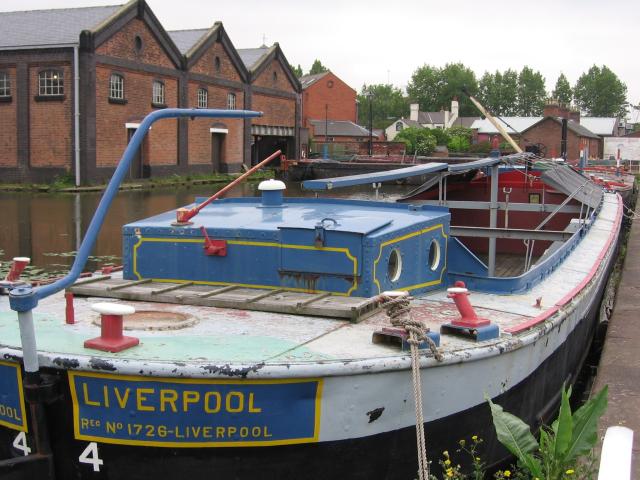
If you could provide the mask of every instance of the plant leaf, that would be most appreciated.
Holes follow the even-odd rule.
[[[534,456],[528,453],[524,453],[524,457],[521,461],[521,464],[525,466],[533,478],[544,478],[544,477],[540,463]]]
[[[493,403],[490,398],[488,399],[498,440],[514,455],[522,462],[526,464],[526,455],[539,447],[527,424],[517,417],[503,410],[501,406]]]
[[[608,388],[606,385],[600,392],[590,399],[573,414],[573,432],[570,444],[567,449],[565,456],[565,462],[570,462],[578,456],[588,454],[596,444],[598,440],[597,431],[597,424],[599,419],[607,408],[607,400]]]
[[[555,434],[555,440],[554,457],[560,462],[572,442],[573,430],[573,421],[569,399],[571,392],[571,386],[567,391],[563,387],[561,403],[557,421],[553,425],[553,430]]]

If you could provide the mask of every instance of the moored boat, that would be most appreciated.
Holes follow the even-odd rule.
[[[10,468],[55,473],[57,478],[142,478],[187,476],[200,478],[334,478],[414,478],[416,471],[416,404],[407,332],[393,324],[383,307],[389,291],[407,291],[413,298],[409,315],[424,326],[418,361],[427,454],[433,461],[464,438],[482,434],[485,459],[492,465],[508,458],[492,434],[487,396],[533,425],[553,417],[562,384],[574,381],[593,336],[600,299],[616,254],[623,208],[620,197],[566,166],[554,167],[535,184],[511,185],[510,199],[500,198],[500,166],[516,171],[529,157],[488,158],[457,166],[437,162],[407,170],[305,182],[305,188],[328,191],[345,185],[382,183],[399,175],[433,175],[426,198],[400,203],[323,198],[283,198],[281,181],[261,183],[262,198],[204,200],[123,227],[124,270],[122,277],[103,275],[75,282],[74,273],[62,283],[35,290],[15,285],[10,294],[12,313],[6,301],[0,305],[0,348],[4,414],[0,410],[0,459],[0,473]],[[219,111],[174,111],[167,109],[143,122],[131,149],[154,120],[166,116],[215,116]],[[448,192],[446,179],[459,174],[468,181]],[[130,160],[126,152],[114,180],[121,180]],[[91,227],[77,261],[91,250]],[[35,322],[36,337],[29,337],[29,320]],[[474,172],[488,170],[481,182]]]

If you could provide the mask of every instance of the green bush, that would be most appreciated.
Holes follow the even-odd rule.
[[[491,150],[491,144],[489,141],[485,141],[470,145],[469,150],[469,152],[473,153],[477,153],[488,154]]]
[[[422,155],[427,155],[433,152],[437,144],[437,140],[431,133],[429,129],[421,128],[411,127],[402,130],[395,138],[394,141],[400,141],[406,144],[407,149],[407,153],[411,155],[415,153]]]
[[[447,145],[450,140],[450,135],[445,130],[437,128],[432,128],[434,129],[424,129],[436,139],[437,145]]]
[[[449,152],[465,152],[469,151],[470,147],[470,141],[466,137],[458,136],[452,136],[447,145]]]
[[[460,126],[454,126],[446,130],[446,133],[451,137],[463,137],[467,139],[470,144],[473,136],[473,132],[472,129],[466,127]]]

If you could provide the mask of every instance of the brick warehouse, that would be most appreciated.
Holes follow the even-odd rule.
[[[263,110],[265,116],[254,120],[163,120],[154,125],[130,170],[130,178],[193,172],[236,172],[279,147],[289,156],[296,156],[299,149],[300,112],[300,85],[278,45],[250,50],[249,59],[242,58],[231,42],[221,22],[208,29],[166,32],[144,0],[134,0],[124,5],[115,6],[0,13],[0,28],[5,34],[0,41],[0,181],[45,182],[71,171],[82,184],[104,180],[111,175],[128,141],[144,116],[155,109],[170,107],[230,108]],[[61,27],[53,31],[46,27],[54,24]]]

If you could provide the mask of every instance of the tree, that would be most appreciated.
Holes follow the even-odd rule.
[[[421,111],[435,111],[438,107],[437,102],[441,79],[440,70],[436,67],[425,64],[414,71],[406,89],[408,95],[412,102],[418,103]]]
[[[436,146],[437,142],[429,130],[424,128],[411,127],[402,130],[394,139],[394,141],[400,141],[405,143],[407,147],[407,153],[412,154],[416,153],[420,155],[427,155],[433,152]]]
[[[540,72],[535,72],[527,66],[524,66],[518,77],[518,114],[522,116],[534,116],[541,115],[544,108],[545,102],[547,96],[545,88],[545,80]]]
[[[503,73],[497,71],[493,74],[485,72],[479,83],[478,91],[478,95],[481,102],[492,114],[502,116],[514,115],[517,110],[517,72],[511,70],[507,70]]]
[[[320,61],[321,60],[316,59],[313,63],[309,72],[310,76],[311,75],[322,73],[328,71],[328,68],[325,67]]]
[[[603,65],[601,69],[595,65],[590,68],[588,72],[582,74],[576,83],[574,90],[574,98],[579,108],[591,116],[611,117],[612,116],[624,117],[627,112],[627,103],[626,99],[627,87],[609,68]]]
[[[395,119],[406,116],[409,110],[408,103],[408,99],[404,97],[401,90],[389,84],[377,84],[373,85],[363,85],[361,92],[357,97],[359,105],[358,114],[358,124],[369,127],[369,101],[368,92],[372,94],[371,100],[373,123],[373,128],[385,128]]]
[[[299,63],[297,66],[298,67],[292,67],[293,72],[297,78],[299,78],[303,76],[303,71]]]
[[[561,105],[568,106],[570,105],[573,97],[573,93],[570,85],[565,75],[561,73],[556,82],[555,87],[552,93],[552,97],[558,101]]]
[[[467,88],[472,95],[476,94],[478,86],[475,74],[472,70],[460,63],[447,64],[442,69],[425,64],[414,72],[407,88],[407,92],[411,100],[419,104],[421,111],[438,111],[449,108],[453,97],[459,97],[459,116],[477,115],[477,111],[471,102],[466,96],[462,95],[463,87]]]

